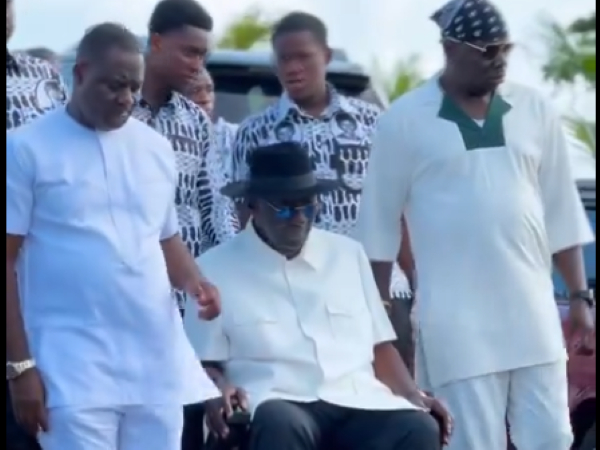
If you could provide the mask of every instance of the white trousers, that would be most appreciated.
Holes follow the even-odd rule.
[[[568,404],[568,390],[566,370],[566,362],[547,364],[478,377],[447,384],[434,391],[435,396],[444,402],[448,407],[455,420],[455,430],[447,450],[507,450],[506,425],[508,421],[511,439],[517,450],[570,450],[573,440]]]
[[[183,425],[183,407],[179,405],[175,406],[126,406],[122,407],[89,409],[64,407],[49,409],[49,432],[39,434],[39,442],[43,450],[180,450]]]

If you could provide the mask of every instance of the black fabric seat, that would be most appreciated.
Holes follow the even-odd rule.
[[[233,438],[225,442],[218,437],[214,435],[209,436],[205,443],[204,450],[247,450],[249,431],[249,426],[244,429],[233,430]],[[340,450],[328,444],[324,444],[322,450]],[[434,415],[439,424],[441,429],[444,428],[440,418]],[[201,450],[197,448],[196,450]]]

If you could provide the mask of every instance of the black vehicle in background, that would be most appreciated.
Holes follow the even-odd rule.
[[[216,115],[232,123],[239,123],[248,116],[263,109],[278,98],[282,94],[282,89],[274,73],[272,54],[267,51],[216,50],[212,52],[207,61],[207,68],[214,79],[216,96]],[[387,107],[387,98],[373,86],[370,76],[358,65],[349,61],[345,53],[341,51],[334,51],[334,57],[328,69],[328,80],[344,95],[358,97],[383,107]],[[75,60],[75,55],[72,51],[61,56],[61,73],[69,86],[72,82],[72,70]],[[145,42],[145,38],[140,38],[140,42]]]

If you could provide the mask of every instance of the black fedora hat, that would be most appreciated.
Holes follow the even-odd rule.
[[[249,167],[249,179],[245,181],[232,182],[222,188],[220,193],[233,198],[302,198],[326,193],[338,188],[340,183],[336,180],[318,179],[315,175],[309,155],[297,142],[282,142],[257,148],[250,154]]]

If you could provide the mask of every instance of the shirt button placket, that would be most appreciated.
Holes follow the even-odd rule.
[[[317,361],[321,372],[321,376],[325,376],[323,369],[324,363],[323,359],[320,356],[319,347],[314,336],[316,330],[307,330],[302,318],[303,314],[302,307],[307,305],[301,305],[302,299],[296,298],[293,287],[294,285],[293,275],[294,269],[293,267],[294,261],[285,261],[283,267],[284,275],[290,296],[290,300],[293,306],[296,311],[298,326],[302,334],[312,343],[315,360]]]
[[[104,179],[110,215],[114,228],[115,238],[119,243],[118,250],[124,263],[128,263],[129,259],[129,252],[128,248],[131,243],[128,236],[129,223],[124,223],[123,211],[115,206],[119,204],[119,196],[122,195],[119,191],[123,188],[122,178],[118,172],[121,170],[120,163],[117,159],[119,152],[114,152],[110,151],[110,144],[107,137],[101,134],[97,136],[103,164],[104,174]]]

